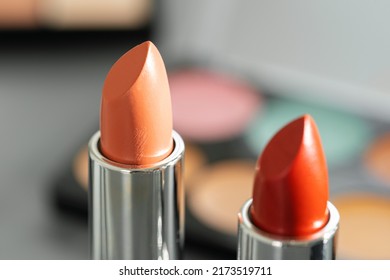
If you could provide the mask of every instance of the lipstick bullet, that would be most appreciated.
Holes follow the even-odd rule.
[[[266,146],[257,163],[252,199],[245,203],[239,215],[238,252],[238,259],[300,259],[304,260],[317,259],[335,259],[335,239],[339,222],[339,215],[337,210],[328,200],[328,171],[319,133],[314,120],[307,114],[287,124],[275,135]]]

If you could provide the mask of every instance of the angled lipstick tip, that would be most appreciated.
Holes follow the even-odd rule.
[[[327,205],[328,195],[328,176],[326,162],[317,126],[310,115],[304,115],[289,123],[276,133],[265,148],[258,161],[254,185],[253,198],[251,213],[254,224],[265,231],[274,234],[285,236],[302,236],[313,233],[324,227],[328,219]]]
[[[148,41],[135,47],[123,55],[112,67],[107,75],[103,88],[100,122],[101,138],[100,145],[102,153],[108,158],[119,163],[131,165],[148,165],[156,163],[168,156],[173,149],[172,130],[172,114],[170,93],[165,65],[159,52],[152,42]]]
[[[121,95],[129,91],[136,81],[141,74],[148,60],[153,60],[155,55],[159,56],[158,51],[152,42],[148,41],[143,43],[136,46],[127,52],[118,59],[111,68],[106,77],[103,88],[103,98],[113,99],[118,97],[116,95]]]

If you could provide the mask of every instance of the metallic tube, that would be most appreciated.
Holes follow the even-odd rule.
[[[181,259],[184,239],[184,195],[182,171],[184,152],[184,143],[182,139],[177,133],[173,131],[174,148],[171,154],[163,160],[155,164],[144,167],[132,166],[116,163],[104,157],[99,151],[100,132],[97,132],[91,139],[89,143],[89,177],[90,181],[89,200],[90,258],[95,259],[164,259]]]
[[[252,204],[252,198],[244,204],[239,214],[238,237],[238,259],[243,260],[284,260],[328,260],[335,259],[335,241],[340,219],[337,209],[328,201],[329,220],[325,227],[313,234],[298,239],[294,239],[273,235],[263,231],[258,228],[251,222],[250,215],[250,208]]]

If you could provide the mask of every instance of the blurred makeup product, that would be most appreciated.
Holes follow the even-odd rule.
[[[245,203],[239,215],[238,248],[238,259],[244,260],[267,259],[295,259],[304,260],[319,259],[324,260],[335,259],[335,237],[338,229],[339,219],[338,211],[328,200],[328,173],[324,154],[318,130],[312,118],[307,114],[286,125],[276,133],[267,145],[258,160],[257,164],[252,198]]]
[[[88,0],[84,1],[68,0],[15,0],[11,1],[3,0],[0,3],[0,29],[12,29],[48,27],[54,29],[82,29],[86,30],[121,29],[136,29],[144,27],[150,21],[153,11],[153,0]]]
[[[387,132],[377,138],[372,142],[367,150],[366,150],[364,158],[364,162],[367,169],[380,180],[387,183],[390,183],[390,132]]]
[[[87,193],[88,189],[88,148],[87,146],[83,146],[78,152],[75,157],[73,161],[72,168],[72,173],[74,176],[78,185],[83,188]]]
[[[390,200],[388,196],[381,196],[377,194],[364,192],[358,193],[348,193],[334,197],[332,201],[340,212],[341,219],[340,224],[340,231],[338,237],[338,256],[342,258],[353,259],[390,259]]]
[[[48,27],[63,29],[99,29],[138,28],[146,24],[150,19],[152,12],[152,0],[88,0],[84,1],[68,0],[40,0],[38,13],[41,21]]]
[[[227,160],[206,166],[203,170],[199,171],[195,177],[188,184],[189,188],[186,193],[187,199],[187,227],[190,237],[196,241],[206,243],[210,246],[216,246],[234,251],[236,246],[237,223],[236,214],[242,205],[251,195],[254,171],[254,162],[246,160]]]
[[[318,125],[319,130],[322,136],[323,146],[329,166],[344,164],[357,159],[362,153],[372,137],[372,132],[367,122],[359,117],[335,110],[308,103],[294,101],[290,99],[275,98],[268,101],[267,105],[253,122],[246,132],[246,141],[253,152],[259,154],[261,150],[281,125],[294,118],[306,113],[312,115]]]
[[[171,100],[167,76],[164,63],[156,47],[149,41],[135,47],[122,56],[112,67],[107,75],[103,88],[101,105],[100,130],[89,141],[89,214],[91,259],[181,259],[184,239],[184,195],[182,170],[184,151],[184,143],[180,136],[172,130]]]
[[[205,153],[201,150],[201,148],[196,146],[196,145],[185,142],[185,158],[184,160],[186,169],[184,173],[184,182],[186,193],[189,191],[192,185],[190,182],[194,179],[200,171],[206,165],[207,161],[207,157]]]
[[[237,79],[222,74],[218,74],[209,70],[193,69],[179,70],[169,75],[169,81],[172,93],[172,98],[174,122],[175,129],[187,140],[202,142],[212,142],[230,139],[239,135],[244,131],[249,122],[254,116],[260,105],[260,95],[256,90],[247,84]]]
[[[12,29],[23,29],[34,28],[37,24],[38,19],[37,16],[37,12],[38,0],[0,0],[0,29],[4,28],[5,29],[11,28]]]

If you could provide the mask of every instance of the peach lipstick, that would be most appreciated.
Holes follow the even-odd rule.
[[[326,162],[318,130],[314,121],[309,115],[304,115],[288,124],[275,134],[265,148],[258,160],[256,170],[253,193],[253,198],[245,203],[239,215],[238,259],[335,259],[335,237],[338,229],[339,217],[338,211],[328,200],[328,175]]]
[[[158,50],[152,42],[145,42],[135,47],[123,55],[112,67],[107,75],[103,88],[101,105],[100,130],[89,141],[89,169],[90,183],[89,202],[90,246],[92,259],[181,259],[184,230],[184,197],[182,177],[182,170],[184,150],[184,141],[172,128],[172,113],[169,86],[164,63]]]

